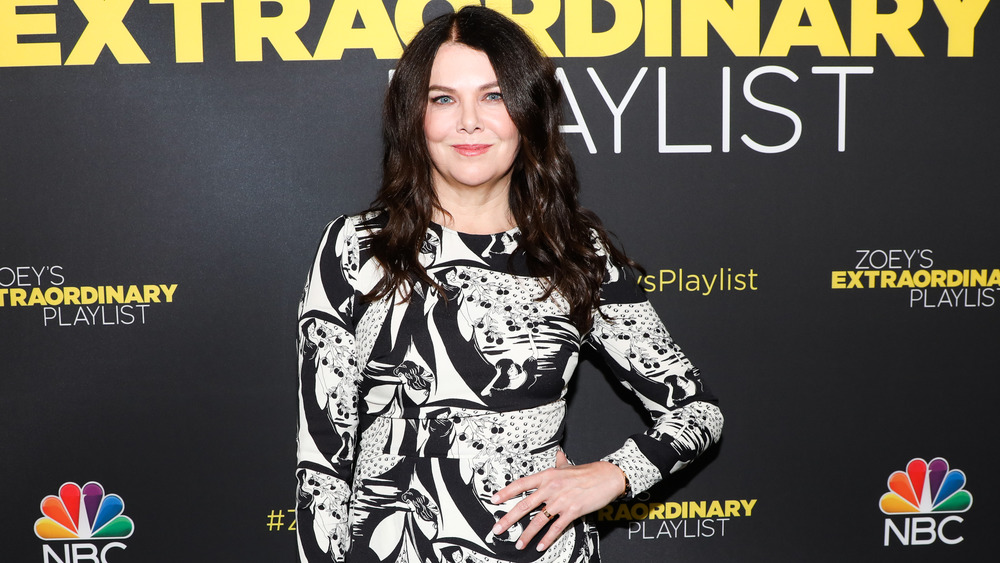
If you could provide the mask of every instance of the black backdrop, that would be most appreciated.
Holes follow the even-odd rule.
[[[693,466],[637,500],[603,513],[601,549],[607,561],[707,560],[712,561],[989,560],[996,517],[997,362],[998,258],[996,173],[1000,12],[986,1],[736,1],[732,29],[722,23],[730,6],[722,1],[538,1],[509,3],[516,14],[558,14],[548,32],[578,109],[567,104],[567,136],[583,179],[583,197],[653,276],[644,285],[674,336],[711,382],[727,418],[722,445]],[[309,55],[321,40],[331,1],[204,3],[202,62],[178,63],[173,6],[135,0],[121,24],[95,24],[114,9],[85,2],[1,0],[0,15],[0,421],[3,450],[3,561],[288,561],[294,559],[294,316],[302,282],[323,225],[338,214],[364,209],[378,183],[380,97],[394,56],[368,48],[347,49],[339,60],[293,60],[264,39],[260,61],[239,60],[236,14],[260,10],[269,19],[311,8],[297,36]],[[581,367],[572,391],[567,450],[579,460],[598,459],[645,422],[628,398],[590,361]],[[32,531],[42,500],[68,482],[92,482],[121,497],[135,532],[126,539],[45,540]],[[914,460],[938,458],[964,473],[974,504],[958,514],[884,514],[878,507],[890,475]],[[779,9],[800,14],[794,23],[816,32],[831,13],[851,55],[800,45],[776,56],[757,56],[763,44],[792,34],[771,30]],[[867,283],[929,270],[986,270],[986,284],[868,289]],[[128,303],[61,303],[75,288],[136,285],[141,297]],[[395,2],[336,0],[348,9],[354,28],[375,27],[374,13],[394,22]],[[581,41],[583,13],[593,13],[595,33],[643,24],[620,41]],[[968,26],[949,32],[941,10],[975,10],[986,4],[973,36]],[[82,37],[107,45],[94,60],[65,65]],[[645,67],[618,127],[600,88],[619,106]],[[844,74],[844,149],[838,151],[839,75]],[[150,62],[130,65],[121,27]],[[412,2],[428,17],[452,8],[447,2]],[[743,501],[729,514],[712,513],[712,502]],[[784,148],[771,154],[751,149],[742,138]],[[672,513],[705,502],[706,515]],[[185,19],[182,44],[199,32]],[[917,18],[913,25],[871,11]],[[706,153],[675,145],[710,145]],[[698,17],[716,8],[710,26]],[[159,303],[141,293],[153,285]],[[759,41],[739,39],[758,28]]]

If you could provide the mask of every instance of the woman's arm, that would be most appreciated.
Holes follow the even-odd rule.
[[[603,355],[612,371],[622,384],[637,396],[653,420],[653,424],[643,432],[631,436],[618,450],[602,459],[620,467],[628,478],[631,494],[642,492],[657,483],[666,475],[684,467],[720,439],[723,419],[715,398],[707,388],[699,373],[671,338],[653,308],[643,297],[643,301],[602,306],[609,319],[597,318],[589,339]]]
[[[352,476],[357,417],[359,368],[357,359],[352,314],[354,302],[353,277],[357,264],[357,239],[347,219],[341,218],[328,225],[308,278],[300,305],[298,329],[299,375],[299,410],[297,448],[297,528],[300,562],[342,561],[349,545],[348,506]]]
[[[539,543],[540,550],[550,545],[575,518],[600,508],[624,493],[631,495],[648,489],[668,474],[680,469],[720,439],[723,420],[714,397],[706,387],[698,371],[675,344],[633,277],[624,269],[610,264],[602,292],[602,304],[586,340],[600,351],[617,379],[638,397],[652,418],[654,423],[643,432],[629,437],[621,448],[597,462],[578,466],[556,467],[516,481],[498,493],[496,500],[502,502],[529,490],[536,489],[498,522],[496,534],[501,532],[526,514],[544,505],[544,511],[539,513],[525,529],[519,545],[526,545],[549,520],[546,513],[556,520]]]

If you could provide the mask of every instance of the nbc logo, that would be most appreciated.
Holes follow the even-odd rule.
[[[97,545],[79,540],[101,540],[124,539],[132,535],[134,528],[132,520],[124,514],[124,501],[119,495],[113,494],[106,495],[103,486],[96,482],[90,482],[81,487],[75,483],[67,482],[60,487],[58,496],[52,495],[46,496],[41,503],[41,511],[44,516],[36,521],[34,527],[36,536],[45,541],[67,541],[62,546],[61,553],[49,544],[43,544],[43,563],[76,563],[85,561],[107,563],[107,553],[113,549],[126,549],[125,543],[111,541],[99,549]]]
[[[939,541],[951,545],[959,543],[965,538],[954,535],[952,528],[945,529],[946,525],[953,523],[960,524],[965,520],[953,513],[965,513],[972,506],[972,494],[965,489],[966,477],[962,470],[950,469],[945,458],[936,458],[929,462],[915,457],[907,465],[905,471],[895,471],[889,476],[888,483],[889,492],[882,495],[879,505],[882,512],[889,516],[907,516],[901,521],[885,518],[884,545],[888,546],[893,535],[901,545],[927,545]],[[939,516],[949,513],[953,514],[942,518]],[[909,516],[919,514],[926,516]]]

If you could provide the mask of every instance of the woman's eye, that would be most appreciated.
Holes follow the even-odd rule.
[[[503,101],[503,97],[501,93],[497,92],[493,92],[486,94],[485,99],[489,101]]]
[[[453,101],[452,97],[448,95],[442,95],[440,96],[432,97],[432,102],[436,104],[447,104]]]

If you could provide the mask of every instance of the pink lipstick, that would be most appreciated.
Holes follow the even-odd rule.
[[[469,157],[481,155],[488,151],[491,146],[490,144],[459,144],[451,146],[460,154]]]

